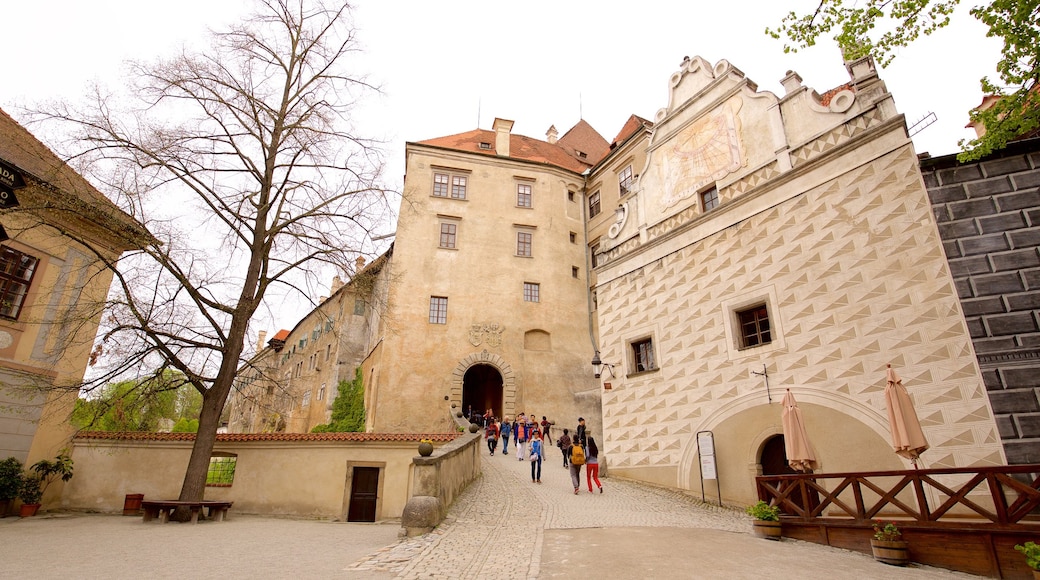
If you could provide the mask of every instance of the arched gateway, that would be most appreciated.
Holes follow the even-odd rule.
[[[461,360],[452,372],[451,403],[464,411],[471,404],[474,412],[482,413],[490,407],[497,418],[512,415],[515,408],[516,398],[515,377],[511,367],[498,355],[484,350],[479,353],[475,353]]]

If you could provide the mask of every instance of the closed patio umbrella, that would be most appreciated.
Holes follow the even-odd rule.
[[[801,412],[789,388],[783,399],[782,422],[786,454],[790,467],[799,471],[810,472],[817,468],[817,460],[805,430]]]
[[[887,370],[887,384],[885,390],[885,398],[889,416],[893,448],[897,454],[910,460],[916,469],[919,456],[929,447],[913,405],[907,392],[895,370],[889,364]]]

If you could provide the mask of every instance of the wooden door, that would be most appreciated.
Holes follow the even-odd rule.
[[[380,469],[376,467],[353,467],[350,501],[347,521],[354,522],[374,522],[376,518],[376,512]]]

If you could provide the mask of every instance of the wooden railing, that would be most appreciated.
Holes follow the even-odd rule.
[[[896,521],[910,543],[911,557],[914,561],[973,573],[1006,578],[1029,577],[1022,556],[1013,550],[1014,543],[1040,540],[1040,465],[893,471],[778,475],[756,477],[758,498],[781,508],[784,535],[869,553],[870,528],[874,520]],[[956,542],[957,550],[950,550],[950,542]]]

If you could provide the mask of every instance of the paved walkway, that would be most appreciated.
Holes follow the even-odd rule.
[[[333,577],[369,580],[433,578],[552,578],[584,576],[603,578],[669,578],[798,579],[839,574],[850,577],[898,579],[977,578],[921,565],[898,569],[874,562],[870,556],[792,540],[772,542],[753,537],[749,519],[738,511],[711,506],[679,493],[603,477],[605,492],[590,494],[585,486],[576,497],[558,450],[550,447],[540,486],[530,482],[530,465],[511,456],[484,456],[483,476],[469,487],[451,508],[448,519],[431,534],[400,540],[398,521],[369,524],[341,523],[234,515],[225,523],[146,525],[138,518],[102,515],[58,514],[26,519],[0,518],[0,578],[292,578],[296,580]]]

